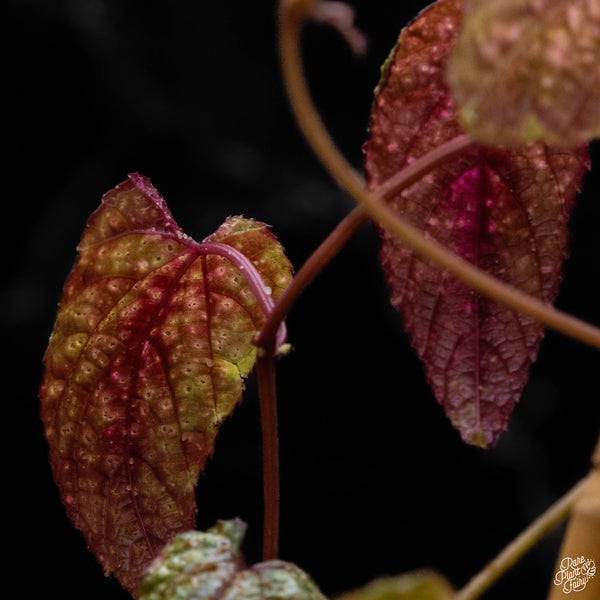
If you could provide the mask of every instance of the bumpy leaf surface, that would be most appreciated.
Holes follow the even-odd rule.
[[[50,450],[53,473],[70,519],[83,533],[106,573],[113,571],[127,590],[136,589],[143,568],[176,533],[195,527],[194,489],[199,475],[213,451],[217,429],[241,397],[244,379],[253,366],[256,351],[251,339],[264,323],[265,315],[243,274],[229,259],[207,252],[207,241],[237,249],[248,258],[276,297],[291,280],[291,268],[280,246],[264,224],[241,218],[230,218],[204,243],[197,243],[180,231],[162,198],[145,177],[135,174],[104,196],[100,207],[90,218],[78,248],[79,255],[65,286],[45,359],[45,371],[40,391],[41,413]]]
[[[141,600],[326,600],[310,577],[294,564],[279,560],[268,561],[245,568],[240,549],[245,531],[245,524],[239,520],[223,521],[205,532],[192,531],[178,535],[149,568],[138,593]]]
[[[600,2],[596,0],[466,0],[463,29],[448,67],[448,80],[467,130],[478,139],[487,143],[513,145],[538,140],[564,147],[583,143],[600,135]]]
[[[515,152],[479,147],[440,167],[389,200],[392,207],[421,230],[467,260],[520,289],[547,302],[555,301],[568,242],[567,221],[588,162],[587,149],[558,150],[536,143]],[[544,330],[540,324],[489,300],[409,251],[382,230],[380,258],[391,290],[392,303],[400,310],[412,343],[422,360],[435,395],[466,442],[482,446],[494,444],[506,424],[527,380],[530,365],[535,359]],[[396,48],[385,65],[372,110],[369,138],[365,146],[368,185],[373,191],[406,165],[441,144],[463,133],[442,75],[460,24],[462,1],[440,0],[402,31]]]

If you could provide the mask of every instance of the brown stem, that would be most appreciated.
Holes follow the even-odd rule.
[[[509,544],[490,562],[477,574],[454,596],[452,600],[474,600],[482,594],[503,574],[509,569],[545,535],[566,517],[572,509],[575,501],[587,484],[589,476],[581,480],[562,497],[552,505]]]
[[[263,560],[270,560],[278,557],[279,536],[280,488],[279,475],[278,430],[275,360],[271,354],[267,356],[259,356],[257,360],[257,372],[261,417],[263,465]]]

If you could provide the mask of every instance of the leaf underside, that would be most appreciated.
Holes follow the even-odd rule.
[[[55,325],[44,360],[45,370],[40,390],[41,414],[50,451],[50,463],[70,520],[83,532],[90,547],[107,574],[113,571],[124,587],[134,593],[144,567],[176,533],[195,527],[195,484],[213,450],[218,427],[240,399],[245,378],[255,362],[254,334],[264,325],[265,316],[242,273],[228,259],[205,253],[205,245],[193,241],[179,229],[161,196],[144,177],[135,174],[104,196],[101,205],[89,220],[78,248],[78,258],[64,286]],[[236,248],[252,262],[276,298],[291,280],[291,268],[281,247],[263,223],[232,216],[208,240]]]
[[[564,147],[584,143],[600,135],[600,3],[596,0],[539,0],[527,2],[520,0],[506,0],[496,2],[485,0],[466,0],[462,31],[448,65],[448,80],[466,130],[484,143],[512,145],[538,140]]]
[[[515,287],[546,302],[555,301],[568,244],[567,221],[588,164],[587,147],[559,151],[538,143],[510,151],[479,147],[438,168],[418,182],[389,199],[390,205],[403,217],[455,253]],[[404,326],[425,368],[435,396],[465,442],[485,447],[493,445],[505,427],[528,378],[529,367],[536,357],[545,328],[526,315],[518,314],[482,295],[412,253],[381,229],[380,259],[391,293],[391,302],[402,314]],[[463,132],[443,77],[448,56],[460,28],[461,0],[439,0],[402,31],[397,46],[387,63],[375,97],[365,149],[365,166],[369,188],[373,190],[417,158]]]

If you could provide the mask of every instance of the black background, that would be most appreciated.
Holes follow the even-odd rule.
[[[352,206],[352,201],[334,185],[307,148],[290,115],[279,77],[273,2],[168,2],[120,0],[7,0],[2,19],[4,169],[2,185],[3,244],[2,333],[4,356],[5,520],[8,524],[6,585],[16,582],[19,598],[50,594],[65,599],[128,598],[115,581],[104,578],[80,534],[68,524],[49,470],[37,399],[42,359],[63,283],[75,259],[75,248],[87,219],[104,193],[136,170],[151,178],[185,232],[201,240],[231,214],[242,214],[269,222],[297,268]],[[288,325],[295,351],[278,365],[282,482],[282,558],[293,561],[312,574],[330,596],[382,575],[428,566],[438,569],[460,587],[538,514],[586,472],[600,421],[596,351],[549,331],[509,429],[493,450],[485,451],[463,445],[425,384],[422,370],[389,303],[377,261],[374,230],[367,225],[309,289],[290,315]],[[357,61],[333,32],[314,26],[307,29],[304,44],[307,69],[315,98],[333,135],[352,162],[359,168],[372,94],[382,64],[399,31],[426,2],[355,1],[358,23],[372,42],[367,58]],[[249,563],[259,560],[261,519],[260,428],[254,378],[250,378],[244,402],[222,429],[215,454],[198,486],[199,527],[211,526],[216,519],[240,516],[250,524],[245,547]],[[573,242],[558,306],[598,323],[598,175],[589,174],[572,220]],[[513,569],[486,597],[543,597],[551,579],[561,531],[560,527]]]

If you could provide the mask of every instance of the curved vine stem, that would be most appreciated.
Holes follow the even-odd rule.
[[[382,200],[401,189],[413,183],[441,163],[464,152],[475,143],[468,135],[460,136],[422,157],[404,169],[374,192],[368,192],[362,178],[347,161],[329,135],[313,102],[304,76],[300,46],[300,31],[304,21],[311,17],[320,0],[280,0],[279,9],[280,58],[287,94],[298,125],[314,152],[336,182],[354,197],[358,205],[304,265],[286,292],[279,299],[257,341],[259,347],[273,347],[275,332],[299,294],[367,218],[371,218],[394,235],[414,252],[429,260],[483,294],[519,312],[525,313],[552,329],[600,349],[600,329],[592,325],[556,309],[504,283],[468,262],[453,254],[436,242],[426,238],[417,230],[393,212]],[[512,542],[456,595],[456,600],[475,600],[527,552],[533,547],[538,540],[568,515],[588,478],[581,481],[537,519]]]
[[[362,179],[341,153],[329,135],[313,102],[304,76],[300,46],[300,32],[303,22],[309,18],[319,0],[281,0],[279,7],[279,32],[280,56],[285,84],[290,104],[300,128],[314,152],[336,182],[352,195],[366,214],[391,233],[414,252],[429,260],[481,293],[519,312],[529,315],[547,326],[568,336],[600,349],[600,329],[555,308],[504,283],[470,263],[451,253],[439,243],[424,237],[422,233],[397,215],[375,195],[367,190]],[[435,166],[435,161],[442,161],[463,151],[472,145],[473,141],[467,136],[462,136],[445,144],[411,164],[396,177],[393,183],[393,190],[410,184]],[[387,194],[391,191],[391,183],[386,185]]]

